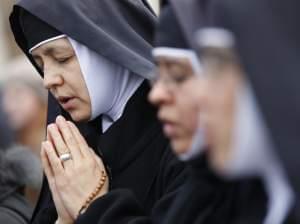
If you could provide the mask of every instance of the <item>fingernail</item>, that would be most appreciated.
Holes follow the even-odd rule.
[[[65,118],[63,116],[59,115],[59,117],[58,115],[56,121],[60,122],[65,121]]]
[[[48,129],[54,129],[58,126],[54,123],[48,125]]]
[[[52,124],[48,124],[47,128],[50,129],[52,129],[50,128],[54,125]]]

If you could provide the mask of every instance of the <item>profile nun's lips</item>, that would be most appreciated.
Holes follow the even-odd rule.
[[[173,138],[176,137],[176,123],[169,120],[163,119],[161,119],[161,121],[163,124],[163,131],[165,135],[169,138]]]

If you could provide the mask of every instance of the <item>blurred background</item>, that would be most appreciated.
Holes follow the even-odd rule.
[[[33,162],[32,156],[39,162],[40,145],[45,135],[45,129],[47,105],[47,94],[42,85],[42,80],[27,59],[21,53],[15,43],[10,29],[8,20],[12,7],[16,0],[1,0],[0,3],[0,112],[5,113],[5,118],[0,115],[0,127],[5,127],[0,129],[0,139],[8,140],[6,136],[8,133],[12,133],[12,144],[11,149],[17,146],[32,155],[25,157],[31,159],[21,159],[25,163],[20,165],[20,169],[24,169],[24,167],[30,167],[29,172],[30,178],[21,183],[26,185],[26,196],[34,206],[37,200],[41,183],[41,166]],[[159,11],[159,0],[148,0],[156,13]],[[0,159],[5,156],[1,153],[4,152],[0,143]],[[20,153],[15,153],[13,158],[16,159]],[[0,181],[2,171],[7,172],[7,170],[0,170]],[[0,162],[0,169],[5,169],[1,167],[1,159]]]

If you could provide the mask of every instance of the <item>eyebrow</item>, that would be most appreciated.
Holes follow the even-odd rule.
[[[189,64],[187,64],[181,61],[166,61],[164,62],[167,68],[170,69],[190,69],[190,68]]]
[[[50,48],[46,48],[44,52],[47,55],[55,54],[59,53],[63,53],[68,52],[66,53],[72,52],[73,54],[74,50],[69,48],[70,47],[48,47]]]
[[[70,53],[70,52],[74,53],[74,50],[69,48],[70,47],[58,46],[50,46],[45,49],[43,49],[42,53],[46,55],[60,54],[65,53]],[[32,55],[33,58],[37,58],[41,56],[33,54]]]

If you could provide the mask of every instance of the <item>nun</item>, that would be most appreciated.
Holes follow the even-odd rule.
[[[263,194],[261,184],[255,180],[235,181],[230,181],[224,180],[219,176],[214,173],[207,163],[207,150],[209,150],[203,130],[204,126],[198,113],[202,114],[203,106],[206,105],[206,79],[202,74],[202,66],[198,59],[194,50],[189,46],[188,41],[182,27],[179,22],[181,17],[178,17],[172,4],[162,9],[158,26],[155,37],[155,47],[152,52],[158,67],[149,96],[150,101],[158,108],[158,115],[163,123],[163,131],[170,140],[172,148],[176,155],[187,164],[188,168],[187,173],[188,177],[182,191],[178,196],[164,218],[161,223],[176,224],[186,223],[203,224],[226,223],[231,224],[237,208],[242,207],[247,208],[253,204],[252,198],[243,198],[245,192],[249,192],[251,196]],[[263,215],[264,206],[260,207]],[[171,22],[173,27],[168,27]]]
[[[40,198],[32,219],[32,223],[99,223],[152,223],[155,218],[159,219],[169,207],[185,179],[184,166],[173,155],[169,148],[167,139],[163,136],[160,124],[156,117],[156,109],[147,102],[149,71],[153,69],[151,54],[152,31],[155,25],[155,17],[149,6],[142,1],[116,1],[112,0],[90,1],[64,1],[56,0],[48,3],[35,0],[23,0],[15,5],[10,18],[11,26],[16,42],[39,72],[43,79],[44,85],[49,91],[47,137],[42,146],[41,155],[46,176]]]
[[[299,44],[298,13],[300,5],[297,1],[249,1],[242,4],[238,1],[232,0],[225,3],[220,1],[218,7],[219,13],[215,18],[215,22],[220,28],[208,28],[200,30],[197,38],[204,69],[212,89],[219,89],[218,94],[207,90],[206,121],[207,134],[211,137],[210,163],[218,173],[228,179],[238,179],[256,176],[262,180],[267,194],[267,210],[261,220],[257,216],[262,212],[258,209],[259,205],[249,208],[246,213],[239,209],[240,220],[233,219],[231,223],[241,223],[288,224],[299,223],[299,201],[300,179],[298,174],[299,140],[299,96],[298,92],[299,72]],[[253,21],[253,12],[258,18]],[[258,34],[253,36],[253,29]],[[218,113],[221,109],[224,113]]]

